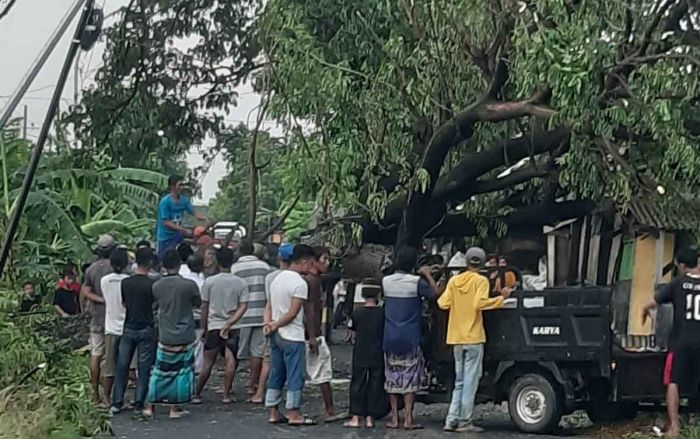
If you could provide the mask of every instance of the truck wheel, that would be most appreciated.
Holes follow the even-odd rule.
[[[638,410],[638,404],[635,402],[619,402],[615,403],[606,401],[596,401],[591,403],[587,406],[586,411],[591,421],[595,424],[602,424],[615,422],[632,420],[636,417]]]
[[[527,433],[549,433],[557,427],[561,418],[561,402],[555,385],[550,380],[539,374],[527,374],[515,380],[510,390],[508,403],[510,418],[520,430]]]

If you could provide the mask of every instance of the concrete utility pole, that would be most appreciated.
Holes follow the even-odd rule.
[[[76,0],[67,13],[46,44],[30,69],[23,79],[0,116],[0,130],[2,130],[11,117],[20,102],[49,57],[75,17],[85,2],[85,0]]]
[[[23,111],[23,128],[22,132],[23,134],[23,138],[26,142],[27,138],[27,134],[28,116],[28,107],[25,103]]]
[[[66,82],[68,78],[76,55],[81,47],[87,50],[94,44],[101,29],[103,15],[101,11],[93,9],[95,0],[87,0],[66,56],[48,109],[36,144],[33,149],[29,165],[19,193],[10,216],[0,250],[0,276],[1,278],[9,256],[16,231],[29,194],[30,189],[41,158],[42,152],[48,136],[50,128],[58,107]],[[36,76],[37,72],[29,76]],[[83,0],[79,0],[81,5]]]

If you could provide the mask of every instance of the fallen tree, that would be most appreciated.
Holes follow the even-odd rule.
[[[362,241],[417,247],[425,237],[502,233],[504,229],[541,229],[542,225],[588,214],[604,198],[624,207],[631,198],[662,194],[664,204],[683,204],[683,195],[697,190],[700,182],[700,153],[692,146],[698,142],[697,113],[700,102],[698,16],[700,4],[697,0],[617,1],[527,1],[461,2],[406,0],[377,4],[368,0],[347,4],[321,0],[313,5],[273,0],[267,3],[261,32],[272,94],[271,114],[287,128],[294,174],[290,183],[325,206],[341,206],[361,215]]]

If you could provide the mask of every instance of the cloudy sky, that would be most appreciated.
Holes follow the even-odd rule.
[[[16,4],[0,23],[0,107],[2,110],[35,59],[75,0],[16,0]],[[28,109],[28,137],[36,140],[77,21],[77,16],[16,110],[15,117],[21,117],[25,104]],[[249,87],[243,86],[239,91],[240,97],[238,107],[227,116],[227,121],[234,125],[241,122],[254,126],[259,96],[252,92]],[[87,87],[91,82],[96,70],[100,66],[104,44],[99,42],[92,51],[80,53],[79,65],[78,88]],[[217,192],[217,183],[226,172],[225,165],[222,160],[217,160],[211,167],[209,173],[202,182],[203,187],[202,202],[206,202]],[[72,73],[63,93],[61,105],[65,108],[73,102],[76,82]],[[126,4],[127,0],[97,0],[97,4],[103,5],[106,16]],[[191,166],[201,165],[201,158],[192,154],[187,158]],[[0,0],[0,9],[6,4],[7,0]],[[113,18],[106,21],[106,25],[113,23]],[[266,123],[265,127],[271,127],[272,123]]]

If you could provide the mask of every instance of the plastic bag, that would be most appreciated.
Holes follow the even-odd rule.
[[[203,367],[204,361],[204,344],[202,340],[197,340],[195,348],[194,369],[196,374],[200,373]]]

